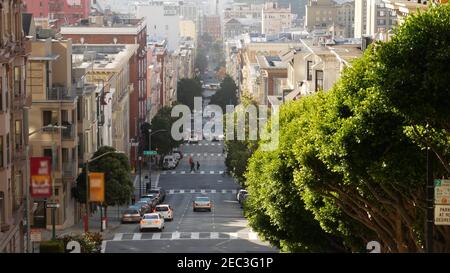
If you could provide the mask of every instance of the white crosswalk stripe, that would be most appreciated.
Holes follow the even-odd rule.
[[[236,194],[236,190],[231,190],[223,189],[219,190],[215,189],[203,189],[199,190],[193,189],[171,189],[167,191],[169,195],[179,194],[194,193],[209,193],[214,194],[218,193],[225,194],[230,194],[228,193]]]
[[[189,191],[191,192],[189,193],[195,193],[195,190],[193,189]]]
[[[116,233],[114,236],[113,240],[116,241],[120,241],[122,239],[123,235],[122,233]]]
[[[210,171],[210,174],[214,174],[214,171]]]
[[[216,190],[211,190],[211,193],[216,193]]]
[[[180,192],[182,195],[185,191],[184,190],[180,190]]]
[[[226,240],[234,240],[241,239],[239,240],[257,241],[259,240],[258,236],[256,232],[242,232],[238,233],[234,232],[183,232],[175,231],[177,232],[157,233],[150,234],[144,233],[116,233],[112,240],[105,240],[108,241],[137,241],[160,240],[219,240],[217,239]]]
[[[186,172],[185,171],[181,171],[181,174],[185,174]]]
[[[200,171],[200,174],[205,174],[205,171]]]
[[[170,194],[174,194],[174,190],[170,190],[169,193]]]

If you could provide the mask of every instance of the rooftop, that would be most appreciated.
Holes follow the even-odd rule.
[[[137,52],[139,45],[82,45],[78,44],[73,46],[73,50],[72,54],[74,67],[81,68],[87,68],[91,66],[95,70],[113,70],[120,69],[125,63],[129,62],[129,59]]]
[[[113,34],[118,35],[136,35],[140,33],[146,26],[144,19],[127,19],[116,17],[112,17],[114,18],[104,20],[101,24],[97,23],[93,23],[88,20],[83,20],[77,25],[67,26],[61,27],[61,35],[88,34],[102,34],[109,35]],[[98,17],[102,20],[104,18]]]

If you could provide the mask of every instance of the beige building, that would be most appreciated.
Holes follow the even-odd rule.
[[[355,29],[354,38],[360,38],[364,36],[368,36],[377,40],[387,40],[391,34],[391,30],[397,25],[397,14],[386,6],[386,2],[383,0],[361,0],[355,2]]]
[[[25,87],[27,56],[31,49],[30,41],[25,40],[22,30],[22,13],[20,1],[2,0],[0,12],[0,117],[0,253],[7,253],[24,252],[24,216],[25,204],[24,200],[26,187],[26,164],[29,157],[25,148],[28,142],[28,129],[24,123],[25,115],[24,107],[30,105],[30,97]]]
[[[224,20],[228,20],[234,18],[246,18],[257,19],[261,20],[262,10],[264,6],[264,4],[259,4],[237,3],[231,3],[233,4],[229,7],[225,8],[223,12],[224,16]]]
[[[280,58],[287,63],[288,68],[287,77],[287,87],[285,99],[287,101],[311,94],[321,90],[326,91],[330,90],[339,79],[344,68],[351,65],[352,60],[362,56],[362,51],[359,44],[353,44],[344,42],[331,45],[322,44],[312,39],[302,39],[300,44],[281,54]]]
[[[129,126],[134,126],[129,121],[129,98],[130,94],[133,90],[133,84],[130,80],[130,60],[136,53],[139,47],[138,45],[121,45],[102,44],[98,45],[74,45],[72,58],[74,67],[80,69],[86,69],[86,82],[92,85],[96,85],[96,99],[99,98],[99,102],[92,101],[94,98],[90,96],[86,96],[84,118],[85,120],[92,122],[96,121],[99,128],[88,131],[84,131],[83,142],[86,143],[84,152],[87,156],[96,150],[92,148],[110,144],[119,151],[124,152],[129,158],[131,151],[129,131]],[[97,111],[90,113],[87,109],[91,108],[94,103],[96,108],[98,102],[102,110],[101,120],[95,117]],[[111,110],[105,110],[102,106],[106,107],[110,104]],[[99,131],[99,134],[94,134],[95,130]],[[103,92],[106,96],[101,96]]]
[[[197,43],[197,30],[195,22],[191,20],[181,20],[180,23],[180,37],[189,37],[193,40],[196,45]]]
[[[430,4],[435,5],[444,4],[448,4],[448,0],[417,1],[397,0],[383,0],[385,7],[390,10],[396,13],[398,17],[398,22],[399,24],[403,23],[405,18],[410,14],[417,12],[419,10],[423,11],[427,9]]]
[[[278,6],[278,3],[274,2],[268,2],[263,6],[262,11],[261,17],[262,23],[262,34],[277,34],[284,31],[289,30],[292,26],[293,16],[290,5],[287,8]]]
[[[316,31],[329,32],[332,36],[340,38],[347,38],[354,37],[355,4],[354,1],[343,2],[340,4],[332,0],[309,0],[306,6],[305,27],[307,31],[311,32]]]
[[[32,220],[32,226],[39,228],[51,228],[51,209],[45,209],[46,203],[50,201],[58,203],[60,207],[56,210],[56,228],[65,228],[74,224],[78,220],[75,219],[76,201],[71,195],[71,190],[78,175],[77,126],[77,98],[72,84],[71,65],[72,44],[71,40],[53,40],[49,38],[44,40],[33,40],[32,45],[32,51],[27,68],[27,87],[32,97],[32,104],[29,114],[29,131],[33,132],[49,125],[63,126],[67,129],[44,129],[30,137],[31,155],[35,157],[45,156],[51,157],[54,163],[53,167],[53,197],[48,200],[34,199],[37,207]]]

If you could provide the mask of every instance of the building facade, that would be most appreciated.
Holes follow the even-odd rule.
[[[25,5],[27,13],[32,13],[35,18],[46,18],[50,19],[54,28],[58,29],[64,25],[70,25],[75,23],[82,19],[88,18],[90,13],[91,7],[91,0],[38,0],[40,1],[32,0],[23,0]]]
[[[268,2],[263,6],[262,11],[261,17],[262,23],[262,34],[276,34],[287,30],[291,28],[293,20],[293,15],[291,11],[291,6],[285,7],[281,7],[275,2]]]
[[[53,223],[51,217],[51,209],[46,208],[47,202],[54,202],[60,205],[56,210],[56,218],[55,225],[57,229],[71,226],[77,221],[75,212],[77,203],[71,195],[71,190],[78,175],[78,149],[77,132],[78,128],[77,113],[77,99],[76,92],[72,83],[71,59],[72,49],[72,40],[57,40],[49,39],[37,39],[32,42],[32,51],[27,68],[27,88],[32,98],[32,106],[29,112],[29,123],[30,131],[41,130],[30,137],[30,152],[32,157],[40,157],[44,156],[52,158],[53,195],[48,199],[33,199],[38,208],[34,212],[31,221],[32,227],[51,229]],[[44,129],[50,125],[63,126],[63,129]]]
[[[24,200],[26,185],[26,164],[29,157],[25,148],[28,143],[28,129],[24,121],[26,117],[25,106],[30,106],[30,95],[25,86],[27,57],[31,49],[30,42],[24,39],[22,28],[22,8],[20,0],[1,0],[0,5],[1,24],[0,29],[0,253],[24,252],[24,234],[23,221],[25,204]]]
[[[61,33],[64,37],[72,39],[74,44],[106,44],[110,45],[119,44],[124,44],[137,45],[138,49],[135,55],[130,60],[130,71],[128,74],[130,77],[130,81],[133,85],[133,88],[129,95],[129,125],[129,131],[126,135],[130,137],[127,141],[133,140],[138,141],[141,137],[139,128],[147,119],[148,107],[147,98],[147,55],[146,51],[147,45],[147,27],[143,19],[123,19],[116,21],[112,21],[106,18],[101,20],[102,26],[96,24],[88,25],[80,25],[61,28]],[[136,168],[136,161],[131,159],[136,158],[134,149],[132,149],[130,158],[132,166]],[[109,26],[107,22],[110,22]]]
[[[397,25],[397,14],[392,10],[386,7],[386,2],[381,0],[363,0],[355,2],[355,29],[354,38],[360,38],[364,36],[369,36],[375,39],[380,40],[387,40],[390,35],[391,30]]]
[[[218,15],[205,15],[203,17],[202,32],[200,33],[204,34],[206,33],[211,36],[214,41],[220,40],[222,39],[221,20],[220,16]]]

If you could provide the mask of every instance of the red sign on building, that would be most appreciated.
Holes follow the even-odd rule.
[[[31,187],[30,189],[32,198],[48,198],[52,196],[51,170],[51,157],[32,157],[30,160]]]

